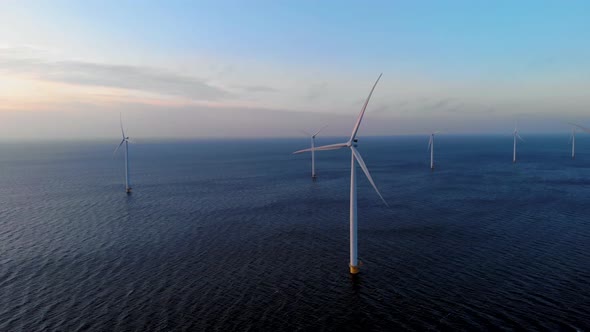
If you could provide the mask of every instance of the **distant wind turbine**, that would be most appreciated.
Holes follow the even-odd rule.
[[[575,159],[575,140],[576,126],[572,127],[572,131],[571,135],[570,140],[572,147],[572,159]]]
[[[315,149],[314,151],[315,143],[315,139],[318,134],[325,128],[328,126],[325,126],[321,128],[316,132],[317,133],[311,134],[305,131],[301,131],[305,134],[310,137],[311,137],[311,176],[314,181],[316,179],[315,166]]]
[[[388,206],[386,202],[378,190],[368,170],[366,165],[356,147],[357,140],[356,136],[363,117],[372,94],[382,75],[381,73],[372,88],[366,100],[358,117],[349,140],[347,142],[322,146],[315,148],[296,151],[294,154],[306,152],[333,150],[344,148],[350,148],[351,152],[351,175],[350,198],[350,259],[349,266],[351,274],[357,274],[359,271],[358,248],[357,243],[357,196],[356,173],[356,166],[355,159],[360,166],[369,181],[383,202]]]
[[[129,137],[125,135],[125,133],[123,127],[121,115],[120,116],[120,123],[122,136],[122,140],[120,144],[118,145],[113,154],[115,154],[122,145],[125,144],[125,183],[126,193],[131,193],[131,189],[132,189],[129,184],[129,166],[128,151]]]
[[[436,131],[431,133],[428,145],[428,149],[430,152],[430,166],[431,170],[434,170],[434,136],[440,132],[438,131]]]
[[[576,127],[587,133],[590,133],[590,129],[586,127],[573,123],[568,123],[573,126],[574,126],[572,129],[572,134],[571,138],[572,146],[572,159],[575,159],[575,135]]]
[[[515,123],[515,128],[513,134],[514,143],[513,156],[513,163],[516,163],[516,152],[517,142],[517,138],[524,142],[524,139],[519,135],[518,130],[517,123]]]

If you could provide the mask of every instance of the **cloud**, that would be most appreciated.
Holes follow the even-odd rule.
[[[219,100],[223,98],[232,98],[231,94],[224,89],[210,85],[206,80],[176,73],[156,68],[127,65],[108,64],[91,62],[68,60],[53,61],[23,53],[18,49],[0,49],[0,72],[4,72],[31,75],[42,80],[85,86],[95,86],[134,90],[165,95],[180,96],[198,100]]]
[[[436,110],[438,109],[442,109],[448,106],[453,102],[453,98],[444,98],[433,103],[431,107],[432,108]]]
[[[254,85],[256,86],[236,86],[236,88],[242,90],[246,92],[255,93],[277,92],[280,90],[271,87],[258,85]]]

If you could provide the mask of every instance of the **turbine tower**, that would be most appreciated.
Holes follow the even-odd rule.
[[[518,132],[517,123],[515,123],[515,128],[513,134],[514,145],[513,152],[513,163],[516,163],[516,152],[517,142],[517,138],[524,142],[524,139],[520,136]]]
[[[348,142],[322,146],[315,148],[300,150],[293,153],[296,154],[306,152],[334,150],[344,148],[349,148],[351,153],[350,210],[350,251],[349,268],[351,274],[357,274],[359,271],[358,248],[357,241],[358,243],[357,197],[356,174],[356,163],[358,163],[369,181],[383,202],[388,206],[384,199],[377,188],[362,157],[356,148],[357,146],[357,133],[371,96],[382,75],[381,73],[372,88],[366,100],[358,117]]]
[[[572,147],[572,159],[575,159],[575,139],[576,127],[572,127],[571,141]]]
[[[430,166],[431,170],[434,170],[434,138],[435,134],[439,133],[439,131],[436,131],[431,133],[428,145],[428,149],[430,152]]]
[[[129,137],[125,135],[125,133],[123,127],[121,115],[120,116],[120,124],[122,136],[122,140],[115,150],[113,154],[115,154],[122,145],[125,144],[125,189],[127,194],[131,193],[131,189],[132,189],[129,184],[129,156],[128,151]]]
[[[305,131],[302,131],[305,135],[311,137],[311,176],[313,180],[315,180],[317,176],[316,177],[315,166],[315,153],[314,149],[315,145],[315,139],[318,134],[325,128],[328,126],[325,126],[321,128],[316,132],[317,133],[311,134]]]

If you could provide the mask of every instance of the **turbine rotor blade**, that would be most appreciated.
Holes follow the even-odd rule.
[[[431,135],[429,139],[427,151],[430,151],[432,144],[432,137]]]
[[[304,130],[298,130],[306,136],[312,136],[310,133]]]
[[[326,145],[317,147],[316,146],[313,150],[316,151],[321,151],[334,150],[346,147],[349,145],[346,143],[339,143],[337,144]],[[305,152],[310,152],[312,151],[312,150],[311,148],[300,150],[293,152],[293,154],[297,154]]]
[[[377,187],[372,178],[367,167],[362,158],[362,157],[358,151],[352,145],[350,148],[355,158],[361,167],[367,178],[375,190],[378,195],[386,206],[389,207],[389,206],[377,188]]]
[[[350,140],[352,142],[355,138],[359,128],[361,122],[367,107],[370,99],[374,90],[382,75],[382,73],[381,73],[374,84],[366,100],[358,117],[355,126],[354,126]]]
[[[125,135],[123,127],[122,119],[122,115],[120,112],[120,125],[123,139],[125,139]]]
[[[517,132],[516,135],[522,142],[526,142],[525,141]]]
[[[579,128],[585,132],[590,133],[590,129],[586,127],[573,123],[570,123],[570,124]]]
[[[318,135],[321,131],[327,127],[327,125],[324,126],[317,131],[317,132],[312,135],[314,137]]]
[[[113,154],[113,155],[116,154],[116,153],[121,146],[122,146],[125,141],[125,140],[124,138],[114,151]]]

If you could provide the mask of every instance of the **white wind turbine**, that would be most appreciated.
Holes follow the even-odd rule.
[[[355,160],[357,161],[369,181],[383,202],[388,206],[386,202],[378,190],[368,170],[366,165],[356,147],[357,140],[356,136],[364,114],[372,94],[382,74],[380,74],[362,108],[352,132],[351,136],[347,142],[322,146],[315,148],[296,151],[294,154],[305,152],[332,150],[344,148],[350,148],[351,152],[351,175],[350,198],[350,260],[349,265],[351,274],[357,274],[359,271],[358,248],[357,243],[357,199],[356,172],[356,167]]]
[[[434,170],[434,136],[440,132],[438,131],[436,131],[431,133],[428,145],[428,149],[430,152],[430,166],[431,170]]]
[[[573,123],[569,123],[573,126],[575,126],[572,129],[572,159],[575,159],[575,135],[576,127],[587,133],[590,133],[590,129],[586,127]]]
[[[325,126],[321,128],[316,132],[317,133],[311,134],[305,131],[301,131],[305,134],[310,137],[311,137],[311,169],[312,179],[316,180],[315,165],[315,153],[314,149],[315,145],[315,139],[318,134],[325,128],[328,126]]]
[[[572,131],[571,135],[570,140],[572,147],[572,159],[575,159],[575,140],[576,126],[572,127]]]
[[[517,126],[517,122],[515,122],[515,128],[513,134],[514,145],[513,152],[513,163],[516,163],[516,152],[517,142],[517,138],[524,142],[524,139],[519,135]]]
[[[115,154],[122,145],[125,144],[125,183],[126,193],[131,193],[131,189],[132,189],[129,184],[129,166],[128,151],[129,137],[125,135],[125,133],[123,127],[121,115],[120,116],[120,123],[122,136],[122,140],[120,144],[118,145],[113,154]]]

